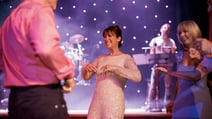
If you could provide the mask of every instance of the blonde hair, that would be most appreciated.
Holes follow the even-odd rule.
[[[198,25],[192,20],[188,20],[184,21],[178,24],[177,31],[178,31],[178,35],[179,35],[179,31],[184,31],[189,32],[192,36],[192,40],[194,41],[198,38],[202,37],[201,31]]]

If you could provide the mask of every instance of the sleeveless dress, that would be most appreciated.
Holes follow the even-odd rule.
[[[112,72],[110,72],[102,73],[101,68],[103,66],[107,64],[112,65],[123,67],[133,68],[137,67],[134,62],[130,55],[122,54],[124,55],[115,56],[111,56],[105,55],[98,58],[93,62],[97,63],[96,83],[92,100],[89,108],[88,115],[88,119],[124,119],[125,102],[123,89],[127,80],[127,78],[120,77],[120,76]],[[134,72],[137,72],[129,69],[126,73],[124,70],[119,73],[123,73],[127,75],[135,75],[133,76],[139,75]]]
[[[189,80],[178,79],[179,86],[178,87],[178,93],[174,103],[172,118],[173,119],[212,119],[212,101],[210,95],[209,90],[207,86],[207,77],[205,77],[197,81],[193,81]],[[196,72],[196,68],[193,66],[183,66],[181,63],[178,68],[178,71],[185,71],[192,72]]]

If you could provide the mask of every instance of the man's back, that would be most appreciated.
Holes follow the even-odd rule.
[[[26,0],[20,4],[17,8],[13,10],[9,17],[7,18],[2,27],[2,39],[1,41],[3,54],[3,59],[5,70],[5,87],[16,86],[40,85],[53,84],[58,82],[59,77],[57,77],[57,73],[59,74],[62,67],[68,65],[72,65],[67,69],[72,69],[72,70],[68,71],[69,73],[73,71],[73,68],[74,67],[65,56],[63,51],[59,47],[59,41],[60,37],[56,28],[54,14],[52,8],[47,4],[31,1]],[[57,63],[60,62],[60,64]]]

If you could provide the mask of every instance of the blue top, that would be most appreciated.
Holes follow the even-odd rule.
[[[211,112],[212,106],[212,101],[210,95],[209,90],[207,86],[207,77],[200,78],[200,76],[198,73],[198,72],[194,66],[184,66],[181,64],[179,64],[178,69],[178,71],[184,71],[188,72],[187,74],[189,75],[189,71],[192,74],[196,74],[196,77],[199,77],[200,80],[193,81],[191,80],[186,80],[178,78],[178,82],[179,84],[178,88],[178,93],[174,103],[173,113],[172,115],[172,119],[212,119],[212,110]],[[208,63],[211,62],[212,62],[212,58],[207,58],[207,57],[202,61],[201,65],[205,67],[208,71],[209,73],[209,69],[212,69],[212,63]],[[211,66],[209,65],[207,64],[211,64]]]

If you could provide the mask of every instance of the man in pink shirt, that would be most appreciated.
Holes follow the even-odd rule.
[[[12,119],[69,119],[66,104],[63,95],[62,90],[65,92],[71,92],[75,85],[74,78],[74,66],[72,62],[65,56],[63,51],[60,47],[60,37],[58,32],[56,28],[54,12],[57,4],[57,0],[23,0],[11,13],[4,22],[0,31],[0,51],[2,67],[0,69],[2,69],[4,73],[4,87],[10,89],[9,102],[9,118]],[[60,85],[60,80],[64,80],[64,85]]]

